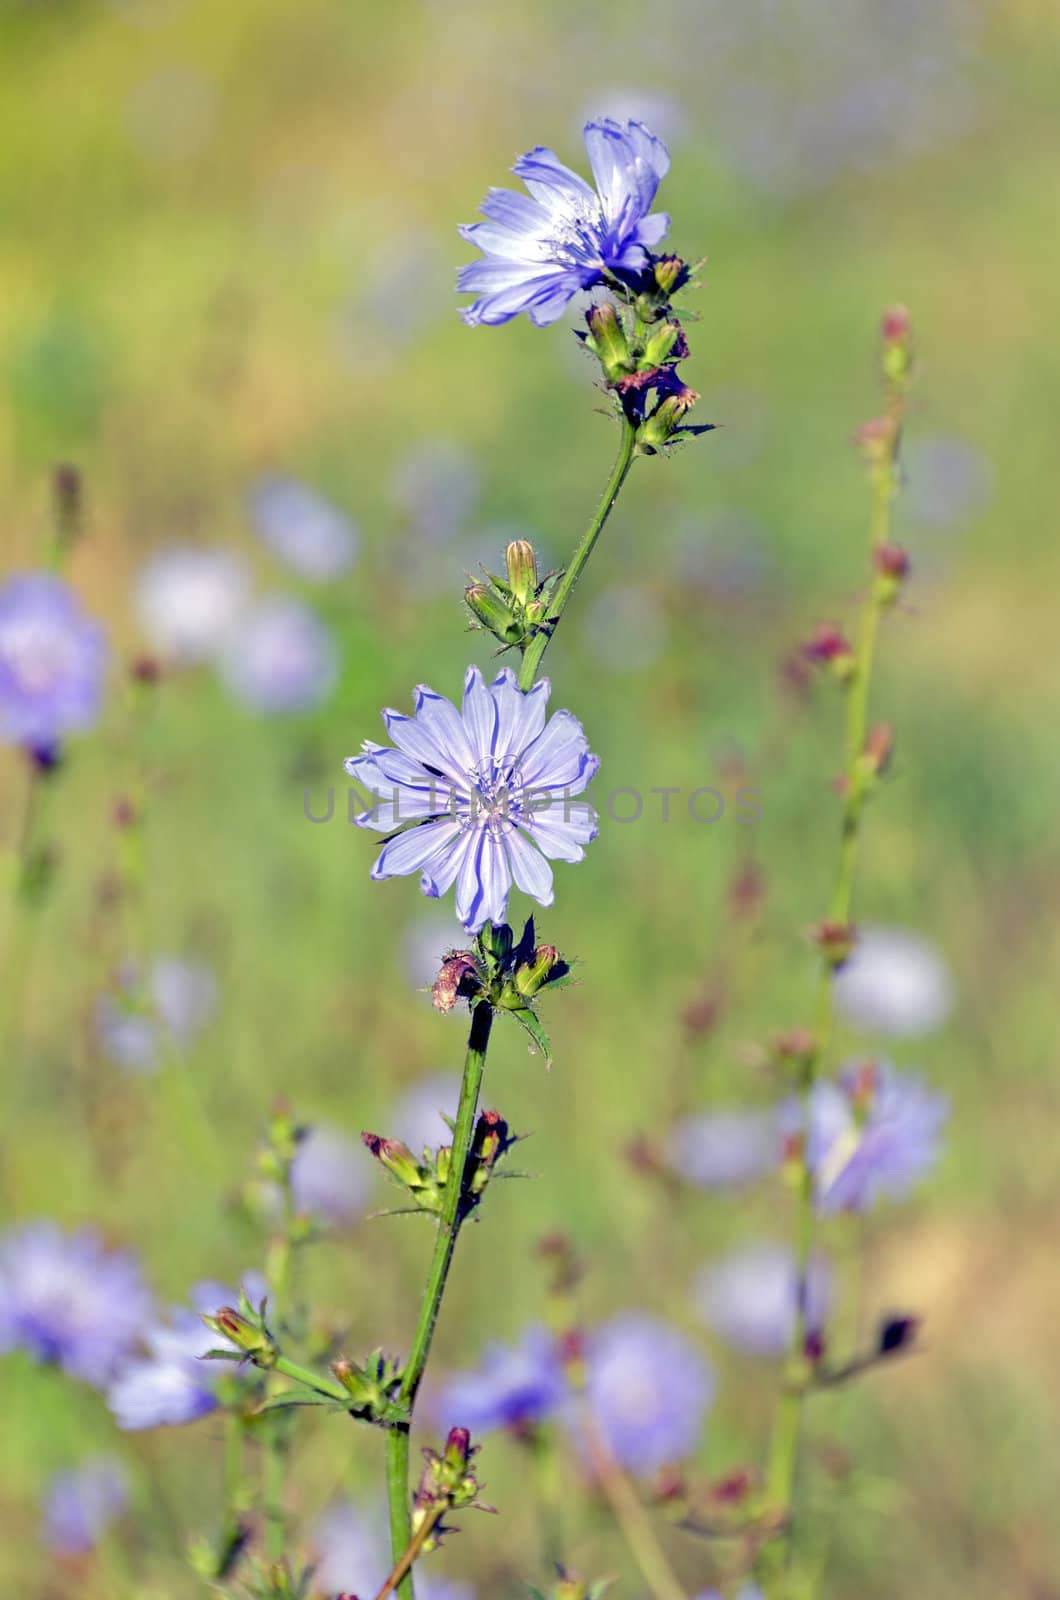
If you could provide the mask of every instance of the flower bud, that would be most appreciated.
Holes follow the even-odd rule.
[[[251,1320],[241,1312],[230,1306],[225,1306],[213,1314],[203,1314],[202,1319],[206,1326],[245,1354],[255,1365],[266,1367],[274,1365],[277,1352],[274,1342],[264,1326]]]
[[[654,275],[657,286],[668,297],[686,284],[690,276],[689,265],[676,255],[670,255],[659,258],[654,264]]]
[[[525,606],[535,598],[538,586],[538,576],[535,554],[530,542],[523,540],[510,541],[506,548],[506,567],[508,583],[515,600]]]
[[[557,948],[550,945],[542,945],[535,950],[533,960],[517,968],[514,977],[515,988],[520,995],[529,998],[533,997],[552,977],[558,967],[562,967],[565,974],[568,965],[562,962]]]
[[[885,772],[890,763],[894,748],[894,732],[889,724],[878,724],[871,729],[867,737],[862,757],[863,768],[867,777],[874,778]]]
[[[911,319],[908,311],[903,305],[894,305],[885,312],[881,321],[880,333],[883,345],[883,368],[885,376],[892,382],[900,383],[908,376],[912,366],[912,340]]]
[[[638,448],[645,454],[654,454],[669,444],[682,430],[681,423],[699,398],[697,392],[683,385],[676,392],[667,394],[660,400],[650,415],[642,422],[638,431]]]
[[[856,943],[857,935],[854,925],[830,920],[826,920],[819,923],[814,930],[813,936],[826,962],[833,968],[838,968],[850,957]]]
[[[613,304],[607,301],[591,306],[585,316],[590,331],[585,344],[599,359],[606,379],[610,382],[632,369],[633,363],[626,332]]]
[[[420,1165],[406,1145],[400,1140],[387,1139],[366,1131],[361,1134],[363,1143],[384,1168],[406,1188],[417,1189],[423,1186],[423,1174]]]
[[[876,596],[881,604],[893,604],[911,570],[911,563],[907,552],[899,544],[885,543],[878,546],[873,553],[873,563],[876,573]]]
[[[687,344],[680,324],[675,321],[664,321],[655,325],[645,342],[642,361],[645,366],[652,368],[660,368],[677,350],[677,359],[683,359],[687,352]]]
[[[879,1327],[877,1349],[880,1357],[888,1357],[908,1348],[916,1340],[920,1326],[920,1318],[908,1315],[900,1315],[886,1318]]]
[[[840,630],[831,624],[820,624],[813,635],[803,648],[803,654],[808,661],[826,668],[842,683],[850,679],[855,667],[854,649]]]
[[[525,634],[524,625],[504,598],[491,586],[481,583],[475,583],[466,588],[464,596],[466,604],[479,624],[505,645],[517,644]]]

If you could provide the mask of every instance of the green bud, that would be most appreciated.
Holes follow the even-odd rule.
[[[506,566],[508,582],[512,595],[524,607],[535,598],[538,585],[538,578],[535,554],[531,545],[525,539],[509,542],[506,548]]]
[[[419,1163],[405,1144],[399,1140],[388,1139],[366,1131],[361,1136],[363,1144],[389,1173],[407,1189],[418,1189],[424,1186],[424,1172]]]
[[[266,1367],[274,1365],[278,1353],[273,1340],[262,1324],[256,1323],[235,1308],[227,1306],[212,1314],[203,1314],[202,1319],[207,1327],[241,1351],[256,1365]]]
[[[532,961],[517,968],[514,978],[515,987],[518,994],[526,998],[531,998],[548,982],[551,975],[558,965],[563,965],[557,948],[550,945],[541,945],[535,951]]]
[[[610,382],[633,369],[633,362],[626,333],[613,304],[605,301],[590,308],[586,315],[589,331],[586,341],[587,347],[599,358],[606,379]]]
[[[669,358],[682,335],[682,329],[677,322],[665,321],[656,325],[645,342],[643,356],[643,364],[652,368],[660,366]]]
[[[661,258],[654,263],[654,277],[659,289],[668,296],[687,281],[689,274],[688,265],[677,255],[669,255]]]
[[[684,419],[699,398],[696,392],[688,388],[682,388],[678,393],[666,395],[641,425],[638,434],[638,447],[644,454],[653,454],[670,443],[680,430]]]
[[[465,590],[465,601],[478,623],[505,645],[518,644],[525,634],[525,626],[506,601],[493,587],[477,582]]]

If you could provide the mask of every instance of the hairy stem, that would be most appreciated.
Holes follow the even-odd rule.
[[[814,1176],[809,1163],[809,1137],[813,1087],[830,1045],[834,1022],[834,970],[826,957],[817,980],[812,1051],[804,1065],[799,1086],[801,1137],[798,1161],[796,1243],[798,1293],[795,1328],[774,1426],[766,1477],[766,1500],[779,1532],[763,1549],[761,1575],[767,1600],[784,1600],[793,1554],[793,1516],[807,1378],[806,1359],[808,1285],[815,1240]],[[869,697],[881,619],[888,602],[878,582],[873,582],[861,613],[856,636],[853,671],[846,687],[844,795],[835,879],[827,919],[843,926],[850,922],[867,782],[863,759],[869,729]],[[886,455],[873,472],[869,546],[873,552],[888,542],[904,404],[904,385],[895,381],[889,388],[886,418],[888,425]]]
[[[492,1024],[492,1008],[485,1001],[475,1005],[472,1016],[453,1141],[451,1165],[432,1256],[412,1344],[397,1400],[409,1410],[409,1420],[387,1430],[387,1485],[392,1552],[397,1564],[412,1544],[409,1486],[410,1429],[417,1395],[426,1368],[457,1241],[464,1216],[464,1180],[472,1140],[485,1061]],[[397,1590],[401,1600],[414,1600],[412,1574],[408,1569],[398,1579]]]
[[[636,429],[624,416],[621,423],[622,434],[618,455],[602,497],[587,528],[550,600],[547,617],[526,647],[518,679],[520,689],[527,691],[533,686],[544,654],[562,616],[568,601],[592,553],[598,538],[616,502],[634,458]]]

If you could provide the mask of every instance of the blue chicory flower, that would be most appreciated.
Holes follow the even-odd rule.
[[[309,487],[289,477],[270,476],[258,480],[249,494],[249,509],[252,522],[262,541],[273,554],[297,575],[309,581],[320,583],[332,580],[346,572],[356,558],[359,540],[355,526],[346,515]]]
[[[60,579],[48,573],[35,572],[12,576],[0,590],[0,741],[35,750],[48,750],[65,735],[88,728],[98,717],[102,699],[108,646],[101,626],[86,616],[75,593]]]
[[[745,1186],[775,1170],[777,1163],[777,1122],[775,1113],[750,1110],[708,1112],[684,1119],[672,1130],[667,1149],[667,1158],[670,1169],[689,1182],[707,1189],[731,1189]]]
[[[879,1198],[903,1198],[937,1161],[950,1106],[944,1097],[929,1090],[917,1076],[898,1074],[888,1063],[847,1071],[837,1083],[821,1079],[815,1086],[811,1103],[809,1161],[814,1177],[818,1210],[824,1213],[867,1211]]]
[[[795,1332],[799,1292],[797,1264],[793,1252],[780,1243],[760,1242],[739,1249],[700,1273],[693,1288],[694,1302],[705,1321],[731,1346],[760,1357],[778,1357],[788,1352]],[[813,1261],[807,1283],[807,1328],[810,1333],[821,1332],[831,1303],[831,1269],[820,1256]]]
[[[489,686],[476,666],[470,666],[465,677],[462,711],[426,686],[416,688],[416,712],[411,718],[386,709],[382,717],[397,749],[365,742],[361,754],[345,761],[346,772],[371,793],[375,804],[354,819],[359,826],[389,833],[371,873],[376,880],[420,872],[422,893],[437,898],[456,883],[456,914],[469,932],[478,932],[487,921],[504,922],[512,883],[546,907],[553,902],[553,873],[545,858],[579,862],[597,831],[595,810],[585,802],[572,800],[586,789],[598,769],[598,758],[589,751],[582,725],[569,711],[556,712],[545,726],[550,683],[543,678],[526,694],[520,690],[511,669],[503,669]]]
[[[217,1386],[228,1364],[204,1359],[209,1350],[226,1345],[223,1336],[207,1328],[200,1313],[213,1312],[239,1298],[222,1285],[206,1281],[194,1287],[191,1296],[192,1307],[173,1307],[167,1319],[156,1321],[142,1333],[146,1354],[124,1363],[107,1392],[107,1402],[120,1428],[129,1431],[188,1424],[217,1409]],[[265,1284],[253,1273],[243,1281],[250,1300],[258,1302],[265,1295]]]
[[[697,1446],[704,1418],[714,1396],[714,1374],[699,1350],[672,1326],[650,1315],[628,1311],[594,1330],[587,1341],[585,1398],[589,1416],[607,1450],[622,1467],[640,1476],[649,1476],[667,1464],[687,1458]]]
[[[250,576],[245,562],[236,552],[220,547],[180,543],[164,546],[145,562],[135,580],[134,600],[141,627],[152,647],[170,662],[184,666],[216,659],[229,643],[237,622],[249,602]]]
[[[635,274],[646,265],[647,251],[659,244],[669,228],[669,216],[650,212],[659,184],[671,165],[666,146],[640,122],[605,119],[586,123],[584,138],[596,186],[595,190],[542,145],[519,158],[511,170],[524,181],[528,194],[493,187],[480,208],[487,221],[460,227],[461,236],[483,250],[483,259],[460,269],[457,290],[477,296],[460,314],[468,325],[500,325],[525,311],[536,326],[551,324],[561,315],[573,295],[603,282],[606,274]]]
[[[493,1344],[486,1348],[478,1369],[453,1375],[442,1387],[433,1408],[441,1427],[464,1426],[475,1436],[504,1428],[522,1431],[544,1421],[567,1401],[568,1389],[556,1338],[540,1325],[527,1327],[516,1346]]]
[[[67,1234],[51,1221],[40,1220],[17,1227],[0,1238],[0,1353],[21,1348],[40,1362],[58,1365],[65,1373],[97,1386],[105,1385],[134,1344],[151,1313],[151,1299],[134,1257],[122,1251],[108,1251],[97,1232],[87,1229]]]
[[[77,1557],[91,1551],[112,1522],[120,1516],[128,1504],[129,1492],[127,1476],[119,1464],[109,1457],[97,1457],[82,1462],[78,1467],[54,1474],[48,1483],[43,1502],[43,1536],[48,1547],[56,1554],[65,1557]]]
[[[221,662],[222,677],[233,696],[250,709],[266,713],[294,713],[322,703],[334,687],[338,671],[338,659],[333,637],[313,609],[295,598],[275,597],[265,600],[240,620]]]
[[[314,1124],[300,1140],[290,1170],[290,1182],[293,1201],[298,1214],[322,1222],[340,1225],[357,1219],[363,1214],[371,1186],[371,1178],[365,1167],[363,1147],[338,1129],[324,1124]]]
[[[118,974],[116,991],[97,997],[94,1014],[95,1033],[103,1054],[114,1064],[132,1072],[151,1073],[158,1069],[166,1048],[183,1055],[215,1013],[218,996],[217,980],[211,968],[202,961],[165,956],[156,959],[148,971],[142,997],[138,992],[135,969],[128,967]]]
[[[934,1031],[945,1021],[953,1005],[953,983],[947,965],[934,945],[920,935],[896,928],[870,927],[860,929],[854,951],[835,973],[833,993],[837,1011],[855,1027],[901,1039]]]
[[[374,1515],[347,1501],[337,1501],[331,1505],[318,1522],[311,1541],[314,1558],[313,1591],[331,1599],[343,1595],[374,1595],[383,1585],[392,1565],[389,1545],[384,1536],[385,1515],[381,1507]],[[419,1562],[416,1568],[416,1593],[424,1600],[475,1600],[475,1592],[470,1585],[435,1574],[432,1562]]]

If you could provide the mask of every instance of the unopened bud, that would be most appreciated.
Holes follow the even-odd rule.
[[[868,774],[874,777],[884,772],[889,765],[894,749],[894,731],[889,724],[879,724],[872,728],[866,740],[863,755],[863,761]]]
[[[524,606],[534,599],[538,585],[537,565],[534,550],[529,541],[517,540],[509,543],[506,548],[506,569],[509,586],[515,599]]]
[[[607,301],[591,306],[585,316],[590,331],[586,343],[600,361],[605,377],[609,382],[631,370],[633,364],[626,332],[613,304]]]
[[[674,321],[664,321],[654,326],[644,345],[643,362],[647,367],[656,368],[661,366],[678,350],[678,359],[682,359],[680,348],[682,343],[687,354],[687,346],[680,324]]]
[[[902,547],[893,543],[885,543],[878,546],[873,553],[873,563],[876,573],[876,595],[881,604],[891,604],[897,597],[911,570],[910,557]]]
[[[848,959],[854,948],[857,937],[856,930],[852,924],[826,920],[818,924],[814,930],[814,939],[820,949],[825,960],[832,968],[838,968]]]
[[[420,1165],[403,1141],[385,1138],[365,1130],[361,1135],[362,1142],[383,1167],[406,1188],[418,1188],[422,1186],[423,1176]]]
[[[686,262],[676,255],[660,257],[654,264],[654,275],[657,286],[665,294],[669,296],[686,283],[690,275],[689,268]]]
[[[277,1351],[271,1338],[263,1326],[253,1322],[241,1312],[230,1306],[225,1306],[213,1314],[203,1314],[202,1320],[209,1329],[243,1352],[255,1365],[268,1366],[273,1365]]]
[[[567,969],[566,964],[562,962],[557,948],[550,945],[542,945],[535,950],[533,960],[517,968],[514,980],[516,989],[520,995],[530,998],[537,994],[544,985],[549,982],[558,967],[562,966],[565,974]]]
[[[920,1319],[909,1315],[891,1316],[884,1320],[879,1329],[877,1349],[880,1356],[887,1357],[906,1349],[916,1340],[920,1327]]]
[[[900,382],[908,376],[912,365],[912,338],[911,319],[908,311],[903,305],[894,305],[885,312],[881,321],[880,330],[883,347],[883,367],[885,376],[892,382]]]
[[[840,630],[832,624],[820,624],[811,638],[803,647],[803,654],[808,661],[826,668],[841,682],[847,681],[853,673],[855,662],[853,648]]]
[[[674,393],[665,395],[641,425],[638,434],[638,446],[644,454],[653,454],[667,446],[681,430],[681,424],[699,398],[697,392],[687,387],[682,387]]]
[[[517,644],[525,634],[525,627],[504,598],[490,586],[480,582],[469,586],[464,593],[465,602],[479,624],[505,645]]]

